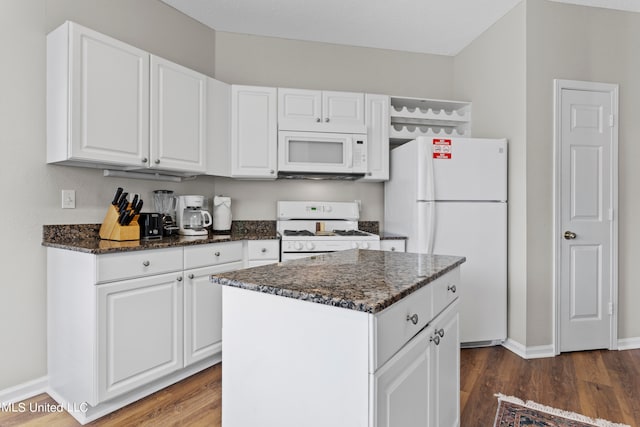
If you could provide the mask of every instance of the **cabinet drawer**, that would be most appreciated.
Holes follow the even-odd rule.
[[[458,268],[437,279],[428,286],[431,286],[433,290],[433,304],[432,308],[434,317],[440,313],[452,302],[459,296],[460,277],[460,269]]]
[[[228,242],[203,245],[188,247],[184,247],[184,268],[187,269],[209,266],[231,262],[240,261],[243,259],[242,248],[242,241]]]
[[[279,240],[253,240],[247,241],[248,255],[248,260],[278,260],[280,251],[279,244]]]
[[[98,283],[153,275],[183,270],[182,257],[183,248],[169,248],[163,249],[149,250],[121,253],[97,255],[97,267],[96,278]]]
[[[393,240],[381,240],[380,243],[380,249],[384,251],[388,251],[405,252],[405,240],[391,239]]]
[[[432,288],[429,284],[387,308],[374,317],[374,342],[375,348],[374,355],[373,372],[388,360],[426,325],[433,319],[432,304]]]

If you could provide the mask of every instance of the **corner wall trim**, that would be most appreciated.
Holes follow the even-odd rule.
[[[619,339],[618,342],[618,350],[626,350],[639,349],[640,347],[640,337],[636,337],[634,338],[627,338]]]
[[[548,345],[527,347],[520,343],[509,338],[501,345],[507,349],[524,359],[531,359],[551,357],[556,357],[553,349],[553,345]]]
[[[46,393],[48,386],[48,379],[47,375],[42,377],[38,378],[0,391],[0,402],[4,404],[16,403],[40,394]]]

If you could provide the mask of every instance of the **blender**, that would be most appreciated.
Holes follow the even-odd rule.
[[[177,199],[172,190],[153,190],[153,198],[156,212],[160,213],[162,225],[162,236],[169,236],[177,233],[179,229],[175,222],[174,217],[177,205]]]

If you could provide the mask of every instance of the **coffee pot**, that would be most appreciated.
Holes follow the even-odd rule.
[[[197,195],[178,196],[177,216],[179,231],[181,235],[193,236],[208,235],[207,227],[212,225],[212,218],[209,212],[203,208],[204,204],[204,196]]]

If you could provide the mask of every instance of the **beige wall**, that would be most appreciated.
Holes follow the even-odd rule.
[[[640,147],[636,141],[640,132],[640,123],[635,117],[640,108],[640,14],[563,4],[542,0],[527,0],[527,204],[528,208],[527,247],[527,345],[544,345],[552,342],[551,314],[546,307],[552,307],[552,230],[553,208],[552,204],[553,118],[552,106],[553,98],[552,82],[555,78],[616,83],[620,85],[619,150],[619,339],[640,337],[640,315],[635,307],[640,298],[640,287],[637,279],[640,275],[640,267],[636,261],[640,255],[640,245],[636,236],[640,235],[640,223],[633,217],[640,207],[640,202],[633,184],[640,181],[640,170],[634,162],[640,157]]]
[[[526,98],[525,3],[520,3],[500,20],[456,56],[454,62],[454,98],[459,99],[468,99],[473,102],[472,133],[474,137],[506,137],[509,142],[508,215],[509,226],[508,233],[508,308],[508,336],[521,343],[526,344],[526,305],[527,278],[526,247],[527,208],[526,197],[527,172],[526,157],[526,121],[525,106]]]

